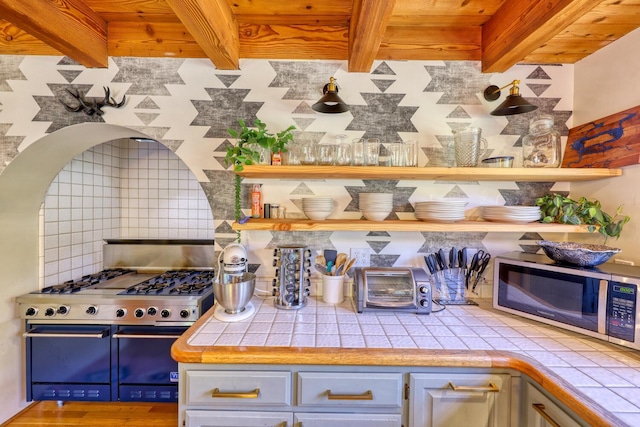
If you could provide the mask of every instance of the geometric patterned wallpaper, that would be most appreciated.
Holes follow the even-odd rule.
[[[187,165],[201,185],[211,205],[217,249],[236,239],[230,225],[233,221],[233,174],[223,162],[225,147],[233,143],[227,129],[236,128],[239,117],[250,124],[259,117],[273,133],[296,125],[294,142],[331,143],[339,133],[352,137],[377,137],[384,141],[416,139],[419,147],[419,168],[445,164],[453,142],[452,132],[470,125],[482,127],[491,155],[515,155],[517,165],[521,164],[521,138],[528,133],[528,121],[539,114],[552,114],[565,143],[571,123],[573,88],[573,65],[517,65],[502,74],[481,74],[479,61],[375,61],[371,73],[347,73],[345,61],[291,61],[241,60],[239,70],[218,70],[206,59],[110,58],[108,69],[87,69],[63,56],[3,56],[0,65],[0,172],[25,148],[45,135],[70,125],[93,121],[119,125],[145,133],[168,147]],[[360,218],[356,201],[360,192],[385,191],[394,192],[394,218],[411,218],[415,201],[443,198],[467,199],[469,212],[481,205],[528,204],[550,190],[561,191],[569,189],[564,183],[380,181],[354,180],[247,180],[242,181],[246,195],[254,182],[262,183],[265,202],[284,204],[289,215],[301,215],[301,198],[310,195],[332,195],[338,204],[332,218]],[[525,248],[541,236],[515,233],[328,232],[259,232],[243,232],[243,243],[250,249],[251,268],[262,276],[271,276],[271,249],[280,244],[303,244],[315,249],[332,247],[345,252],[354,247],[370,248],[372,266],[408,265],[423,266],[422,256],[440,247],[462,247],[483,248],[494,254]],[[488,114],[506,97],[489,104],[481,94],[489,84],[502,86],[515,79],[521,80],[520,93],[540,109],[523,115],[495,117]],[[106,86],[118,102],[126,95],[126,104],[120,109],[105,107],[103,117],[67,112],[58,99],[71,103],[67,89],[77,90],[89,97],[103,98]],[[310,107],[321,95],[321,90],[331,76],[336,77],[342,99],[351,106],[349,113],[329,115],[315,113]]]

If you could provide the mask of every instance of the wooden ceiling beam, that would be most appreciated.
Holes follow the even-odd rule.
[[[169,5],[217,69],[239,70],[239,37],[238,33],[239,27],[238,22],[227,0],[165,0]]]
[[[603,0],[511,0],[503,3],[502,7],[487,21],[483,27],[482,41],[483,49],[482,68],[483,72],[504,72],[543,45],[589,11],[600,4]]]
[[[77,62],[87,67],[108,67],[107,38],[107,22],[99,16],[80,0],[61,0],[57,1],[41,0],[0,0],[0,16],[27,33]]]
[[[348,72],[369,72],[377,55],[381,42],[386,31],[391,14],[395,6],[396,0],[353,0],[352,15],[349,32],[349,49]]]

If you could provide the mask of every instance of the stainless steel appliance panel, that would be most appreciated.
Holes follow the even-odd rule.
[[[407,311],[422,314],[430,314],[432,305],[431,288],[428,276],[424,269],[408,267],[398,267],[382,268],[369,267],[355,269],[354,286],[354,292],[358,313],[373,310],[386,310]]]
[[[494,308],[524,317],[635,349],[640,349],[640,307],[638,291],[640,283],[640,268],[607,263],[595,268],[584,268],[556,263],[543,255],[514,252],[496,257],[494,263],[494,285],[493,304]]]

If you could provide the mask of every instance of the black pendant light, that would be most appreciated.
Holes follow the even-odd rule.
[[[495,101],[500,97],[502,88],[503,89],[511,85],[510,93],[502,104],[501,104],[489,114],[496,116],[502,116],[520,114],[536,110],[538,107],[525,100],[520,94],[518,84],[520,84],[520,80],[515,80],[501,88],[494,85],[487,87],[484,92],[484,98],[488,101]]]
[[[318,112],[325,113],[341,113],[349,111],[349,107],[338,95],[338,88],[333,77],[331,77],[330,82],[323,87],[323,97],[314,104],[312,105],[312,109]]]

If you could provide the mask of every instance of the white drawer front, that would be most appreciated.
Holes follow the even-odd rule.
[[[301,406],[310,405],[316,406],[353,407],[377,407],[402,408],[402,393],[403,381],[401,373],[361,373],[299,372],[298,377],[298,400],[297,404]]]
[[[293,426],[293,414],[289,412],[252,412],[244,411],[240,412],[236,411],[188,410],[185,417],[185,427],[283,427]]]
[[[334,427],[402,427],[402,414],[350,414],[320,413],[298,413],[294,414],[294,426],[313,427],[325,427],[329,426]]]
[[[245,407],[282,406],[291,406],[291,372],[238,371],[186,371],[186,403],[229,408],[239,406]]]

